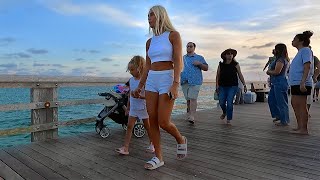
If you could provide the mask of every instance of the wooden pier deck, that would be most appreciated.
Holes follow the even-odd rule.
[[[27,145],[19,146],[0,150],[0,176],[6,179],[28,179],[32,180],[49,179],[157,179],[227,179],[235,180],[240,179],[320,179],[320,102],[315,102],[311,109],[310,136],[304,136],[296,135],[287,133],[295,124],[292,108],[290,114],[292,122],[290,127],[275,127],[270,116],[267,103],[248,104],[235,106],[233,126],[229,128],[218,119],[221,113],[219,109],[205,110],[198,113],[198,122],[193,126],[184,121],[182,115],[175,117],[174,121],[179,129],[188,139],[188,157],[181,161],[176,160],[175,148],[176,144],[174,139],[166,133],[162,132],[162,140],[165,166],[153,171],[144,170],[143,165],[153,155],[144,152],[149,140],[146,136],[140,139],[132,138],[129,156],[120,156],[113,150],[122,145],[124,132],[120,126],[112,130],[111,134],[108,138],[103,139],[94,133],[96,132],[82,134],[77,136],[42,142],[31,143]]]

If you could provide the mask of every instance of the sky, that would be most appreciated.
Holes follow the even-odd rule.
[[[0,0],[0,75],[29,75],[52,76],[81,76],[114,77],[125,78],[131,75],[125,70],[129,61],[134,55],[145,56],[145,43],[150,37],[147,15],[150,8],[154,5],[161,5],[165,7],[174,26],[181,36],[183,45],[183,54],[186,54],[186,44],[191,41],[197,44],[196,53],[205,57],[210,69],[204,73],[204,78],[209,81],[214,81],[220,57],[221,52],[228,48],[232,48],[238,51],[236,59],[239,63],[245,79],[255,81],[265,80],[268,76],[262,70],[275,45],[280,42],[287,45],[290,59],[294,57],[298,51],[290,44],[295,35],[306,30],[311,30],[315,33],[311,38],[311,45],[315,55],[320,56],[320,37],[319,33],[320,11],[320,2],[316,0],[191,0],[163,0],[159,1],[153,0],[51,0]]]

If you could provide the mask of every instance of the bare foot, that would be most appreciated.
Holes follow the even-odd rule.
[[[295,134],[304,135],[309,135],[309,134],[307,130],[299,130],[295,131],[291,131],[291,133]]]
[[[301,129],[299,128],[298,126],[297,128],[293,128],[292,131],[297,131]]]
[[[231,122],[232,121],[228,120],[226,121],[226,125],[231,126],[232,126]]]

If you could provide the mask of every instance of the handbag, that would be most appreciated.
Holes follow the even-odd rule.
[[[214,100],[219,100],[219,95],[216,90],[214,93]]]

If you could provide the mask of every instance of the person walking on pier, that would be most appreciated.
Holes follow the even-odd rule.
[[[129,146],[132,134],[133,129],[137,118],[141,119],[143,122],[149,138],[150,139],[149,117],[147,111],[146,106],[145,95],[144,91],[141,91],[139,95],[137,97],[132,95],[133,92],[139,84],[141,76],[145,67],[145,60],[143,57],[139,56],[134,56],[130,61],[128,64],[127,69],[133,77],[130,78],[129,83],[130,92],[129,95],[129,100],[127,105],[126,112],[129,116],[128,120],[127,129],[125,137],[124,144],[122,147],[116,149],[116,153],[117,152],[122,155],[128,155],[129,153]],[[154,145],[153,147],[151,140],[149,146],[146,150],[153,153],[154,151]]]
[[[187,54],[183,56],[184,68],[181,74],[181,85],[184,96],[187,101],[187,120],[192,124],[196,123],[195,122],[195,115],[197,107],[197,100],[201,85],[202,85],[203,81],[202,71],[207,71],[208,69],[208,65],[203,57],[204,56],[199,55],[195,53],[196,44],[192,42],[188,42],[190,43],[187,43]]]
[[[226,124],[231,126],[231,121],[233,117],[233,103],[234,97],[236,94],[238,90],[238,76],[244,87],[244,91],[246,94],[247,90],[247,89],[245,81],[240,69],[239,63],[234,59],[237,54],[237,51],[233,49],[227,49],[221,53],[221,57],[223,61],[219,63],[216,76],[216,90],[219,95],[219,103],[221,108],[223,112],[221,116],[220,117],[221,120],[224,120],[227,115],[227,120]]]
[[[147,109],[149,116],[151,135],[151,139],[155,148],[155,156],[143,166],[148,170],[152,170],[160,167],[164,165],[163,157],[161,148],[160,137],[160,127],[173,136],[177,143],[177,159],[182,160],[187,156],[187,138],[180,133],[175,124],[171,122],[171,114],[175,99],[178,98],[178,88],[180,84],[180,76],[182,64],[182,44],[179,32],[176,31],[170,21],[169,17],[165,8],[159,5],[151,7],[148,14],[149,29],[152,29],[153,35],[146,43],[146,66],[144,73],[138,86],[134,93],[135,95],[139,94],[145,84]]]

